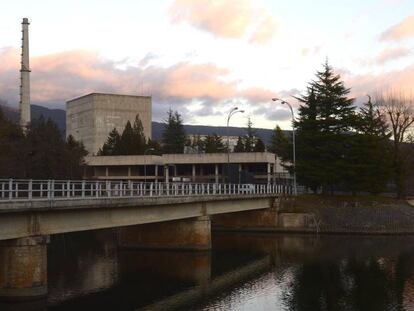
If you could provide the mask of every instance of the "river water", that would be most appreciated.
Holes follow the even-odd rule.
[[[213,250],[209,252],[190,252],[123,250],[118,249],[116,241],[116,231],[106,230],[53,236],[48,251],[49,294],[47,300],[17,304],[1,304],[0,310],[141,310],[306,310],[414,310],[414,236],[309,236],[277,234],[217,233],[213,234]]]

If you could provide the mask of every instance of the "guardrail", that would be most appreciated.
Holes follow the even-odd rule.
[[[292,187],[289,185],[283,185],[271,184],[267,185],[255,184],[237,184],[203,183],[146,183],[128,180],[129,181],[121,180],[117,181],[111,180],[81,180],[77,181],[69,180],[28,180],[0,179],[0,201],[33,200],[49,200],[91,198],[126,198],[179,196],[218,195],[267,195],[271,194],[280,195],[292,195]]]

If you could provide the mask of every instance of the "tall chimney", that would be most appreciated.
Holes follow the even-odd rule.
[[[20,126],[25,129],[26,129],[29,124],[31,119],[30,114],[30,77],[29,54],[29,36],[28,32],[29,24],[28,18],[23,18],[22,27],[22,43],[21,64],[21,68],[20,72],[21,76],[20,93]]]

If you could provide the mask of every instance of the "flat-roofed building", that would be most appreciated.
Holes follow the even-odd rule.
[[[151,139],[152,103],[151,97],[145,96],[122,95],[98,93],[92,93],[67,101],[66,106],[66,136],[72,135],[74,138],[83,142],[87,151],[93,155],[97,153],[107,139],[109,132],[116,128],[121,134],[128,120],[133,124],[137,113],[142,121],[145,136]]]
[[[195,154],[165,154],[161,156],[152,155],[112,156],[90,156],[86,157],[85,178],[92,179],[130,179],[151,182],[162,182],[187,181],[209,183],[227,182],[236,183],[258,183],[265,184],[283,181],[290,182],[290,176],[283,166],[281,166],[280,159],[276,157],[274,153],[265,152],[261,153],[230,153],[229,157],[230,163],[228,164],[227,153]]]

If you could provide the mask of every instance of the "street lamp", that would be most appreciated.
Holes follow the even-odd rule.
[[[146,164],[147,160],[145,157],[144,162],[144,183],[146,183]],[[155,149],[153,148],[148,148],[150,149],[146,149],[144,153],[144,156],[146,156],[147,152],[151,151],[155,151]]]
[[[293,143],[293,168],[294,188],[294,194],[296,197],[297,193],[296,174],[296,155],[295,136],[295,127],[294,123],[295,119],[294,112],[292,107],[287,101],[277,98],[272,98],[272,101],[280,101],[282,105],[283,104],[287,104],[290,109],[292,117],[292,121]]]
[[[230,119],[234,114],[239,113],[244,113],[244,110],[238,110],[238,107],[235,107],[231,109],[228,115],[227,122],[227,172],[228,182],[230,179],[229,167],[230,165],[230,156],[229,139],[229,125]]]

